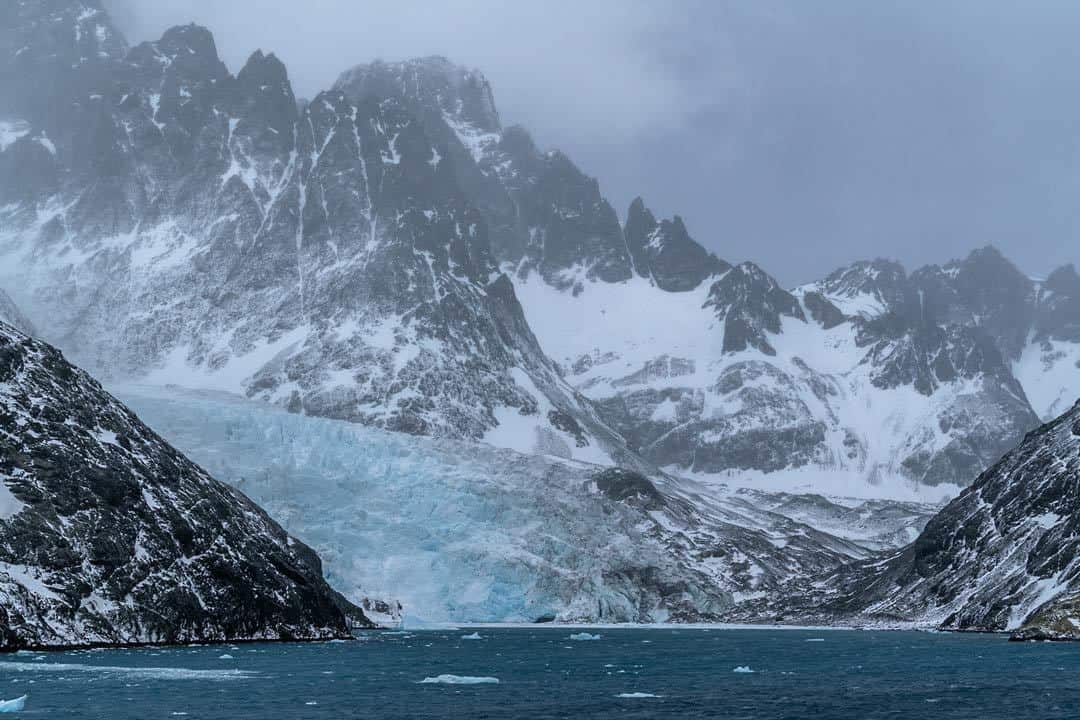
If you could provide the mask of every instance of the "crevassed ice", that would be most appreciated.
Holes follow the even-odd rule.
[[[638,515],[616,513],[585,485],[592,467],[501,450],[479,444],[414,437],[332,420],[290,414],[274,407],[217,393],[143,387],[113,389],[146,423],[217,478],[239,488],[321,556],[328,581],[354,601],[370,596],[401,599],[408,621],[531,621],[546,615],[591,617],[599,605],[623,606],[627,600],[605,584],[604,572],[612,568],[663,564],[663,547],[642,536]]]

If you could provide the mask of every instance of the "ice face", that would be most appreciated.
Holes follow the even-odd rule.
[[[642,589],[626,580],[633,572],[612,580],[612,570],[645,572],[673,565],[666,549],[641,527],[642,514],[607,500],[588,483],[594,468],[570,461],[512,453],[482,445],[417,437],[287,413],[266,405],[215,394],[143,388],[113,388],[143,420],[216,477],[243,491],[321,555],[328,581],[356,602],[370,596],[398,598],[404,603],[406,617],[436,622],[471,621],[532,621],[549,615],[561,619],[662,620],[668,613],[661,608],[643,618],[638,613]],[[694,598],[705,609],[710,599]]]
[[[773,497],[766,494],[724,493],[676,478],[649,478],[558,458],[521,454],[481,444],[411,436],[333,420],[291,414],[270,405],[223,394],[141,386],[113,389],[146,423],[217,478],[243,491],[322,557],[327,580],[359,605],[386,609],[397,626],[402,602],[407,627],[426,623],[568,621],[635,622],[714,621],[726,617],[736,603],[759,601],[781,591],[792,577],[814,577],[871,554],[862,537],[875,514],[900,518],[885,521],[888,537],[874,530],[872,546],[888,545],[893,536],[906,538],[907,524],[922,525],[931,510],[914,506],[870,508],[859,502],[832,518],[828,533],[813,529],[802,519],[820,515],[805,509],[806,502],[837,508],[823,498]]]

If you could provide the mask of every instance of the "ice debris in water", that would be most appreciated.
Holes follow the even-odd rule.
[[[224,660],[229,660],[234,659],[232,655],[228,654],[224,654],[220,656],[219,655],[219,659]]]
[[[460,636],[462,640],[481,640],[482,636],[477,632],[472,633],[467,635]]]
[[[734,668],[733,672],[738,673],[753,673],[754,671],[748,666],[738,666]]]
[[[810,638],[806,639],[806,642],[823,642],[826,640],[823,638]]]
[[[421,684],[448,684],[452,685],[465,684],[498,684],[499,680],[494,677],[461,676],[449,674],[442,674],[435,677],[428,677],[421,681]]]
[[[656,698],[661,698],[663,696],[642,692],[631,692],[629,693],[621,693],[615,696],[618,698],[633,699]]]
[[[570,640],[581,641],[601,640],[601,635],[597,634],[591,634],[587,632],[580,633],[572,634],[569,637]]]
[[[10,700],[0,700],[0,713],[7,713],[18,712],[24,710],[27,698],[24,694],[23,696]]]

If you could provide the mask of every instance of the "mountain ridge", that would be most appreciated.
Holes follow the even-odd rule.
[[[637,199],[623,223],[593,180],[560,151],[539,151],[524,127],[502,127],[489,81],[440,57],[357,66],[309,103],[297,103],[281,61],[258,50],[234,77],[219,61],[209,30],[185,25],[132,48],[110,78],[90,77],[68,112],[47,130],[23,118],[27,130],[0,154],[0,166],[35,180],[22,195],[0,199],[0,255],[30,281],[17,298],[48,337],[103,375],[226,388],[292,409],[415,433],[481,439],[509,448],[787,489],[859,490],[906,496],[920,487],[960,488],[1061,403],[1080,359],[1080,342],[1068,318],[1077,296],[1066,268],[1053,275],[1053,291],[1029,282],[995,251],[978,251],[965,260],[908,272],[887,263],[858,263],[812,285],[787,290],[752,262],[731,266],[695,241],[679,217],[659,220]]]

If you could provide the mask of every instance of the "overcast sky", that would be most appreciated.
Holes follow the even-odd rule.
[[[694,237],[728,261],[754,260],[789,286],[809,280],[856,259],[884,256],[915,266],[964,255],[975,247],[994,243],[1026,272],[1038,276],[1065,262],[1080,262],[1080,41],[1080,3],[1060,1],[964,0],[869,2],[862,0],[549,0],[525,3],[496,0],[105,0],[131,43],[156,38],[170,25],[194,21],[213,29],[221,53],[234,73],[254,48],[276,52],[287,64],[298,95],[311,97],[352,64],[438,53],[483,71],[492,83],[503,122],[526,125],[542,147],[562,149],[599,182],[622,216],[635,195],[642,195],[658,215],[682,214]]]

